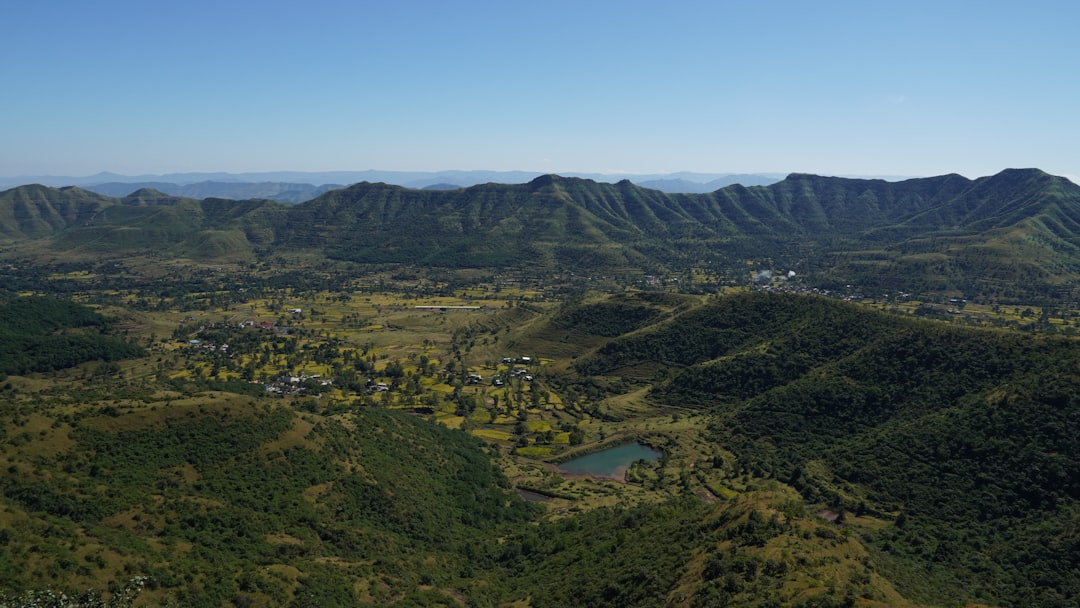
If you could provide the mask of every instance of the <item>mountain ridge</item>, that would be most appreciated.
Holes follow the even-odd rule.
[[[669,194],[622,180],[614,184],[547,173],[522,184],[487,183],[453,190],[418,190],[381,182],[360,182],[291,206],[264,200],[191,199],[142,188],[119,200],[81,190],[23,186],[0,193],[0,234],[11,241],[48,239],[56,248],[92,239],[102,253],[109,243],[126,243],[126,250],[155,247],[205,258],[221,255],[251,258],[267,251],[314,250],[331,257],[362,263],[416,263],[453,268],[482,266],[642,273],[675,272],[706,260],[730,276],[739,266],[767,256],[775,264],[815,273],[819,280],[881,286],[916,279],[923,288],[979,292],[1003,277],[1047,284],[1080,283],[1080,186],[1037,169],[1011,169],[974,180],[955,174],[893,182],[792,173],[782,181],[765,186],[730,185],[705,194]],[[217,231],[214,248],[200,249],[208,231]],[[126,238],[102,239],[104,224]],[[154,222],[173,221],[169,231],[155,231]],[[116,204],[140,208],[125,213],[108,210]]]

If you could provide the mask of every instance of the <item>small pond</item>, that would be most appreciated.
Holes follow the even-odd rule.
[[[635,443],[621,445],[574,459],[558,465],[558,469],[564,474],[573,475],[583,475],[623,480],[627,469],[635,461],[643,459],[647,461],[654,462],[660,459],[662,452],[647,445]]]

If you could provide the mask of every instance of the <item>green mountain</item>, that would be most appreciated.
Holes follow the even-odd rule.
[[[448,192],[413,191],[394,186],[362,184],[332,193],[291,209],[278,245],[287,248],[322,248],[329,256],[363,262],[404,262],[456,267],[501,266],[593,272],[663,272],[701,265],[742,280],[746,261],[770,259],[779,269],[794,268],[823,284],[916,290],[947,289],[1001,296],[1018,286],[1030,292],[1074,285],[1078,275],[1074,210],[1080,200],[1080,190],[1068,181],[1033,170],[1014,170],[973,181],[955,175],[895,182],[794,175],[774,185],[748,188],[736,185],[701,195],[671,195],[621,182],[615,185],[549,175],[516,187],[492,184]]]
[[[512,268],[546,274],[556,271],[642,276],[703,268],[731,282],[746,282],[749,268],[792,269],[819,286],[855,284],[865,289],[946,290],[991,297],[1068,297],[1080,279],[1080,186],[1034,169],[1011,170],[972,181],[957,175],[892,182],[794,174],[771,186],[730,186],[705,194],[668,194],[623,181],[613,185],[548,175],[517,185],[489,184],[448,191],[416,190],[382,184],[363,183],[327,193],[302,204],[286,206],[265,201],[193,200],[142,189],[123,199],[110,199],[79,190],[25,186],[0,194],[0,234],[9,240],[48,239],[55,250],[101,254],[145,250],[169,256],[209,259],[247,257],[285,251],[307,251],[353,262],[411,264],[456,268]]]
[[[20,187],[0,193],[0,238],[13,241],[49,237],[66,229],[89,221],[101,210],[116,204],[115,199],[95,194],[75,187],[53,188],[37,185]]]
[[[264,200],[236,201],[221,199],[198,200],[168,195],[152,189],[140,189],[123,198],[106,197],[73,187],[56,189],[42,186],[24,186],[0,193],[0,236],[12,243],[43,241],[54,251],[90,255],[113,255],[148,251],[171,257],[213,259],[251,258],[256,250],[268,247],[273,244],[275,227],[281,224],[285,205]]]
[[[640,189],[626,182],[614,186],[583,180],[544,176],[523,185],[489,184],[456,191],[418,191],[380,184],[361,184],[330,193],[292,209],[279,244],[287,248],[324,247],[330,256],[362,262],[401,262],[463,267],[511,266],[544,268],[573,267],[617,268],[652,264],[635,248],[673,230],[662,226],[650,210],[654,202],[637,200],[638,196],[651,197],[661,203],[666,197],[658,192]]]

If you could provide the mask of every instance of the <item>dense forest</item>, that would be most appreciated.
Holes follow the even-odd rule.
[[[145,355],[143,349],[121,338],[103,333],[108,324],[106,319],[87,307],[66,301],[48,298],[16,298],[0,304],[0,340],[6,345],[0,354],[0,372],[7,374],[24,374],[69,368],[84,362],[99,360],[108,362]]]

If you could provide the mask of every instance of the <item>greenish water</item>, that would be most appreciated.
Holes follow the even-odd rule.
[[[663,452],[642,444],[633,443],[618,446],[568,461],[558,466],[559,470],[565,474],[623,479],[627,468],[634,462],[641,459],[649,461],[658,461]]]

